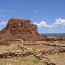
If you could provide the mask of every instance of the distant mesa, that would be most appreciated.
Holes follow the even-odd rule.
[[[37,25],[31,23],[31,21],[26,19],[10,19],[7,24],[5,28],[4,29],[0,31],[0,37],[6,39],[11,39],[20,38],[24,40],[42,40],[46,38],[46,36],[41,36],[38,31],[37,29]]]

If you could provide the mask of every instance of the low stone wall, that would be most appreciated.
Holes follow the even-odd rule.
[[[49,54],[60,53],[64,53],[65,52],[65,48],[61,48],[51,49],[46,49],[48,50],[40,49],[34,50],[31,48],[21,47],[19,48],[23,49],[23,51],[21,50],[16,50],[4,51],[0,51],[0,58],[3,57],[7,57],[12,56],[10,57],[15,56],[19,56],[30,55],[33,54],[31,55],[36,55],[40,53],[43,55],[45,54]]]
[[[65,48],[63,47],[64,48],[59,47],[54,49],[46,49],[48,50],[43,49],[39,49],[35,50],[31,48],[29,48],[26,46],[17,46],[22,49],[20,50],[15,50],[5,51],[1,51],[0,49],[0,58],[5,58],[16,57],[14,56],[19,57],[19,56],[22,57],[32,55],[39,59],[39,60],[43,60],[44,57],[46,60],[42,62],[45,63],[45,65],[55,65],[57,64],[53,62],[44,55],[49,54],[61,53],[65,53]]]

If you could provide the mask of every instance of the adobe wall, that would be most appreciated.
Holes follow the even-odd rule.
[[[8,22],[6,27],[1,31],[0,32],[0,37],[4,38],[5,39],[14,39],[18,38],[26,40],[42,40],[46,39],[46,36],[42,36],[38,33],[37,26],[38,25],[32,24],[30,20],[22,19],[10,19]]]
[[[7,26],[5,27],[6,28],[1,31],[4,35],[4,33],[7,34],[36,34],[37,32],[37,25],[33,24],[32,25],[30,20],[20,19],[10,19],[8,22]]]

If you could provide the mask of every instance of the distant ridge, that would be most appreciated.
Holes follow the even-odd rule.
[[[65,37],[65,33],[44,33],[44,35],[46,35],[50,37]]]

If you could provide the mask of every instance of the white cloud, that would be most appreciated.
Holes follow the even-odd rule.
[[[8,23],[4,21],[2,21],[1,23],[0,21],[0,25],[6,25]]]
[[[33,23],[36,24],[39,28],[44,27],[57,27],[59,25],[65,26],[65,19],[59,18],[57,19],[56,19],[54,23],[50,24],[49,25],[46,21],[42,21],[38,23],[37,22]]]
[[[45,27],[56,27],[53,25],[46,24],[48,23],[46,21],[42,21],[38,23],[33,23],[36,24],[39,28],[44,26]]]
[[[65,19],[57,18],[59,19],[55,19],[57,20],[51,25],[65,25]]]

